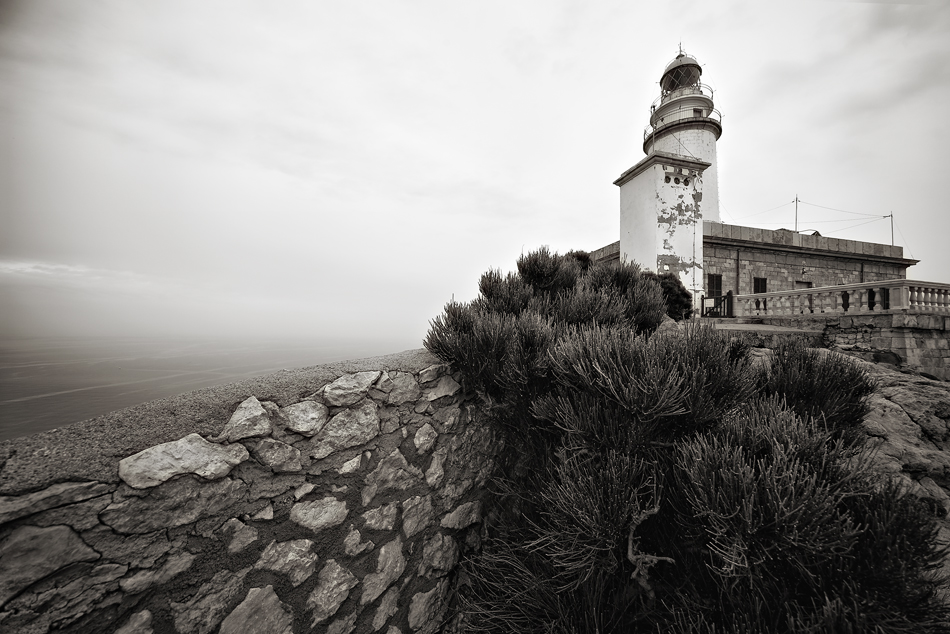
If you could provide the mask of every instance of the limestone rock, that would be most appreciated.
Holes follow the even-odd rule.
[[[106,564],[93,567],[82,563],[76,564],[29,588],[4,606],[7,615],[14,615],[12,619],[3,620],[1,631],[20,632],[46,632],[54,623],[57,630],[70,624],[95,609],[106,608],[121,601],[117,580],[129,569],[125,566],[114,564]]]
[[[445,374],[449,372],[450,368],[447,364],[436,364],[426,368],[420,372],[419,377],[420,383],[425,384],[433,382]]]
[[[431,578],[445,576],[456,566],[459,556],[459,549],[455,540],[450,536],[438,532],[424,544],[422,560],[419,569],[419,575]]]
[[[344,410],[333,417],[311,441],[313,447],[312,454],[314,458],[321,459],[339,450],[361,445],[376,437],[379,433],[379,421],[376,404],[370,400],[366,400],[357,408]]]
[[[363,513],[362,517],[364,517],[365,527],[374,530],[383,530],[388,531],[394,529],[397,513],[397,504],[393,502]]]
[[[301,502],[293,505],[290,514],[290,520],[314,531],[316,531],[339,525],[344,521],[348,513],[345,502],[332,497],[326,497],[320,500]]]
[[[373,619],[372,626],[374,631],[380,630],[386,623],[389,618],[398,611],[400,592],[398,586],[393,586],[384,594],[381,600]]]
[[[459,420],[462,413],[461,408],[457,405],[452,405],[440,408],[433,414],[433,418],[439,423],[441,424],[443,431],[451,430]]]
[[[231,541],[228,546],[228,552],[233,554],[244,550],[245,548],[258,539],[258,530],[252,526],[247,525],[235,518],[230,518],[221,529],[225,531],[233,531],[233,536]]]
[[[263,588],[251,588],[245,598],[222,622],[219,634],[244,634],[251,632],[258,634],[292,634],[293,617],[291,609],[279,600],[272,586],[268,585]]]
[[[381,408],[378,412],[381,422],[381,433],[385,434],[389,434],[397,431],[402,423],[399,411],[395,408],[387,406],[388,407]]]
[[[418,452],[425,453],[429,451],[435,442],[438,436],[438,434],[432,426],[427,422],[420,428],[416,432],[414,436],[413,442]]]
[[[367,507],[377,494],[393,490],[405,490],[414,485],[421,483],[422,473],[419,469],[409,464],[397,447],[390,455],[380,460],[375,470],[367,475],[364,481],[366,485],[362,492],[362,505]]]
[[[320,431],[329,419],[329,410],[325,405],[312,401],[304,401],[282,408],[281,412],[287,420],[287,428],[304,436],[311,437]]]
[[[351,634],[355,628],[355,623],[359,615],[356,611],[348,616],[335,620],[327,629],[327,634]]]
[[[108,506],[112,499],[112,495],[104,495],[61,507],[53,508],[33,515],[29,520],[31,525],[44,527],[58,525],[67,525],[78,531],[87,530],[99,525],[98,513]]]
[[[396,372],[393,378],[393,388],[389,394],[388,403],[392,405],[400,405],[418,399],[422,392],[416,379],[411,373],[403,372]]]
[[[169,541],[166,530],[159,530],[154,532],[137,535],[121,535],[104,526],[99,526],[82,534],[83,540],[107,560],[124,564],[131,568],[152,568],[157,560],[166,554],[176,545]]]
[[[244,500],[248,488],[241,482],[227,478],[203,483],[188,476],[166,482],[149,490],[145,497],[114,495],[114,502],[100,514],[100,521],[121,533],[145,533],[191,523],[201,518],[220,514],[227,509]]]
[[[60,569],[73,563],[96,560],[100,558],[99,554],[87,546],[73,530],[65,526],[56,526],[45,528],[39,528],[31,526],[21,526],[12,531],[0,545],[0,606],[31,584]]]
[[[344,375],[326,386],[324,392],[324,398],[333,406],[348,406],[354,404],[364,397],[368,389],[377,379],[381,373],[377,370]]]
[[[337,471],[338,474],[343,475],[354,473],[359,470],[362,460],[362,454],[358,454],[357,456],[343,463]]]
[[[417,594],[413,596],[410,603],[408,621],[411,630],[420,632],[420,634],[432,634],[438,630],[441,625],[441,620],[446,609],[445,599],[448,588],[448,581],[444,578],[433,588],[427,592]]]
[[[318,575],[317,584],[307,600],[308,609],[314,609],[312,628],[333,616],[349,595],[350,590],[359,583],[357,578],[331,558],[326,564]]]
[[[297,587],[313,574],[319,556],[311,551],[314,542],[307,539],[298,539],[285,542],[271,542],[265,550],[253,568],[258,569],[264,569],[285,574],[289,577],[293,586]]]
[[[193,554],[186,552],[182,552],[171,556],[159,570],[142,570],[128,578],[120,580],[119,585],[128,594],[138,594],[153,586],[165,583],[174,577],[190,568],[195,558]]]
[[[447,515],[441,521],[441,526],[446,528],[457,529],[462,529],[481,521],[481,501],[474,501],[463,504]]]
[[[387,371],[382,371],[380,376],[373,386],[375,389],[385,394],[389,394],[394,388],[394,383]]]
[[[40,491],[18,496],[0,496],[0,525],[38,512],[78,502],[103,495],[112,491],[113,487],[97,482],[66,482],[52,485]]]
[[[402,632],[400,628],[396,626],[390,626],[387,631],[386,634],[402,634]]]
[[[355,556],[372,549],[375,545],[371,540],[361,544],[361,536],[358,530],[351,526],[351,529],[344,540],[344,547],[345,553],[349,556]]]
[[[403,502],[403,531],[406,537],[410,538],[414,535],[422,531],[433,523],[433,510],[432,499],[430,495],[425,496],[417,496]]]
[[[240,479],[246,482],[250,479],[251,489],[249,493],[249,501],[254,501],[265,498],[274,498],[292,489],[296,489],[306,483],[306,476],[302,474],[275,474],[269,471],[260,476],[256,474],[251,478],[247,477],[249,473],[241,472]]]
[[[196,433],[192,433],[176,441],[156,445],[119,461],[119,477],[129,485],[135,488],[142,489],[156,486],[176,476],[188,473],[192,473],[209,480],[219,479],[229,474],[232,468],[249,457],[246,449],[240,443],[224,446],[209,442]]]
[[[269,435],[272,429],[268,414],[256,397],[251,396],[240,404],[233,414],[218,438],[232,443],[242,439],[254,437],[263,437]]]
[[[152,613],[146,609],[134,614],[122,627],[116,630],[115,634],[153,634],[152,621]]]
[[[381,547],[378,558],[376,572],[368,574],[364,577],[363,583],[364,589],[360,600],[361,606],[373,601],[377,598],[396,580],[401,576],[406,566],[406,561],[402,553],[402,539],[398,537]]]
[[[427,401],[431,402],[447,396],[454,396],[462,387],[453,379],[449,376],[442,376],[434,387],[426,391],[425,398]]]
[[[447,455],[447,448],[441,446],[433,455],[429,466],[425,474],[426,483],[432,488],[438,488],[441,484],[444,478],[444,470],[443,466]]]
[[[269,467],[276,473],[291,472],[297,472],[301,470],[300,451],[293,447],[277,440],[266,438],[253,444],[252,453],[255,459],[259,462]]]
[[[269,504],[259,511],[252,516],[251,519],[256,520],[272,520],[274,516],[274,511],[273,504]]]
[[[295,489],[294,494],[295,500],[299,500],[304,497],[311,492],[316,488],[314,484],[310,483],[304,483]]]
[[[201,586],[193,597],[183,603],[170,603],[174,619],[175,628],[179,634],[211,634],[222,620],[230,604],[241,592],[245,577],[252,568],[248,567],[236,572],[223,570],[215,574],[212,579]]]

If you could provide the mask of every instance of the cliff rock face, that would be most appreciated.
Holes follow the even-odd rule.
[[[874,462],[881,471],[889,473],[903,482],[911,492],[930,503],[935,514],[942,519],[941,538],[950,545],[950,435],[950,383],[898,371],[888,364],[876,364],[859,360],[857,362],[869,370],[878,383],[879,389],[871,399],[872,410],[865,420],[864,427],[870,438],[870,445],[875,448]],[[950,560],[943,569],[950,575]]]
[[[276,632],[436,632],[452,617],[451,604],[459,559],[481,543],[481,490],[492,467],[493,438],[463,394],[456,375],[432,356],[425,355],[429,365],[350,372],[311,387],[301,398],[275,402],[253,394],[236,403],[211,433],[188,433],[119,457],[100,480],[46,483],[41,489],[0,496],[0,631],[41,633],[50,631],[147,633]],[[26,457],[8,449],[22,471]]]

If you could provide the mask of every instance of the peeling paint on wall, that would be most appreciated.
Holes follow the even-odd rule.
[[[697,299],[703,292],[704,277],[702,261],[702,206],[700,202],[703,184],[703,179],[698,172],[663,166],[663,178],[657,181],[658,206],[656,212],[657,231],[656,270],[660,273],[670,272],[676,274]]]
[[[674,272],[693,296],[695,304],[704,292],[703,251],[704,181],[704,171],[709,164],[680,155],[652,155],[643,161],[647,163],[631,177],[621,182],[620,260],[637,262],[644,268],[659,273]]]

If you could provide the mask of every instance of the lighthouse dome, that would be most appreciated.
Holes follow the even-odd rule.
[[[660,81],[661,87],[664,91],[670,91],[697,84],[702,73],[702,69],[696,59],[681,52],[677,56],[666,68]]]

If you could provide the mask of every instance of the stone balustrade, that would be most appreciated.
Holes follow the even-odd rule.
[[[734,313],[736,317],[765,316],[793,316],[798,315],[892,313],[907,312],[937,314],[950,314],[950,284],[900,279],[882,281],[743,295],[734,297]]]

